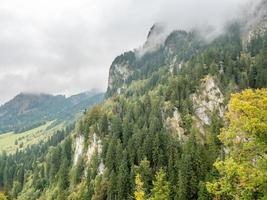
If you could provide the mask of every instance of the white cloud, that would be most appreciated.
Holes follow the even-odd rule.
[[[93,88],[105,89],[107,85],[108,71],[112,61],[119,53],[141,46],[145,40],[149,29],[154,22],[162,22],[172,29],[189,29],[196,26],[211,25],[219,29],[225,21],[239,15],[241,5],[249,1],[246,0],[145,0],[29,0],[0,0],[0,104],[22,91],[34,92],[63,93],[68,95]]]

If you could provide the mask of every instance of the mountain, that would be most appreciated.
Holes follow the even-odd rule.
[[[58,139],[54,138],[48,143],[43,143],[40,151],[35,145],[24,152],[18,152],[10,158],[4,154],[0,158],[0,186],[11,199],[91,199],[95,200],[136,199],[162,200],[239,199],[267,199],[266,181],[266,166],[267,158],[266,153],[267,109],[266,105],[267,89],[267,31],[258,31],[266,21],[263,13],[255,20],[250,14],[258,16],[254,10],[246,13],[240,21],[232,22],[225,27],[225,31],[212,40],[208,40],[198,31],[188,31],[174,30],[165,37],[164,28],[156,23],[150,30],[146,41],[141,49],[126,52],[115,58],[110,67],[106,98],[103,103],[93,107],[80,118],[74,129]],[[262,1],[261,12],[267,13],[264,7],[266,1]],[[250,37],[245,37],[248,32]]]
[[[40,125],[48,121],[57,120],[57,121],[70,120],[75,118],[77,114],[94,105],[101,102],[103,98],[103,94],[95,91],[90,91],[92,92],[87,92],[68,97],[68,98],[62,95],[37,94],[25,93],[21,93],[16,96],[11,100],[6,103],[0,107],[0,132],[7,132],[12,131],[19,132],[31,129]]]
[[[192,58],[205,44],[197,33],[192,32],[188,33],[184,31],[173,31],[159,47],[150,49],[145,45],[150,42],[150,35],[153,34],[153,30],[157,30],[154,25],[151,29],[147,41],[142,49],[138,50],[132,51],[127,52],[117,57],[113,62],[110,68],[108,86],[107,95],[111,96],[115,94],[119,94],[131,83],[136,80],[145,79],[149,77],[149,76],[153,76],[153,72],[158,70],[164,66],[168,66],[170,70],[178,65],[178,67]],[[140,52],[145,55],[139,55]],[[144,50],[148,52],[144,54]]]

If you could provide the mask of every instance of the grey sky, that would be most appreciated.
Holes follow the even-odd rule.
[[[218,32],[226,21],[240,15],[240,9],[248,0],[122,0],[0,0],[0,105],[20,92],[40,92],[69,95],[94,88],[106,89],[109,67],[114,58],[122,52],[141,46],[145,40],[150,27],[156,22],[164,22],[171,29],[189,29],[196,26],[210,25],[215,27]]]

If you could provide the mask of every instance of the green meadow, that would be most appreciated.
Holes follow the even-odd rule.
[[[41,141],[44,141],[50,136],[57,130],[61,128],[63,125],[63,123],[55,126],[52,125],[54,121],[50,121],[45,124],[30,130],[20,133],[9,132],[0,135],[0,152],[5,151],[8,153],[13,153],[17,150],[21,150],[25,148],[29,145],[35,144]]]

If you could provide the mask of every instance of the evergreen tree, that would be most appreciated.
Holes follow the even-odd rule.
[[[72,185],[74,186],[81,182],[81,179],[84,171],[84,167],[85,163],[84,164],[84,160],[81,156],[81,158],[79,158],[77,163],[76,166],[74,166],[72,173]]]
[[[20,191],[21,193],[22,188],[22,184],[20,182],[16,181],[15,181],[13,185],[12,192],[11,191],[12,195],[12,198],[16,199],[19,193]]]
[[[151,188],[152,182],[152,169],[150,167],[150,162],[146,159],[148,158],[144,158],[140,163],[136,170],[136,171],[139,175],[140,176],[142,181],[143,181],[144,189],[145,194],[149,194]]]
[[[206,185],[205,183],[201,181],[199,184],[199,185],[198,200],[212,200],[212,199],[210,195],[207,190]]]
[[[112,170],[109,176],[108,186],[107,191],[107,200],[112,200],[117,199],[117,189],[118,189],[116,184],[117,182],[116,175],[114,171]]]
[[[117,181],[118,195],[118,199],[127,199],[129,188],[129,170],[127,164],[127,152],[125,149],[123,152],[123,158],[120,164],[119,170],[118,173]]]
[[[108,119],[106,114],[104,114],[101,118],[100,125],[100,129],[102,136],[108,134]]]
[[[105,179],[106,178],[100,177],[102,176],[97,176],[95,181],[95,185],[94,194],[92,198],[92,200],[105,200],[107,197],[107,183]]]
[[[178,186],[176,195],[176,199],[179,200],[187,200],[187,185],[186,180],[187,176],[186,178],[185,176],[181,171],[180,169],[178,176],[179,174],[178,181]]]
[[[58,175],[58,186],[60,190],[64,190],[68,188],[69,186],[69,176],[68,172],[69,174],[68,167],[68,162],[66,158],[64,158],[61,164]]]
[[[169,183],[166,179],[166,174],[162,168],[156,173],[156,179],[157,180],[153,181],[152,195],[150,199],[151,200],[169,200],[170,198],[170,187]]]

